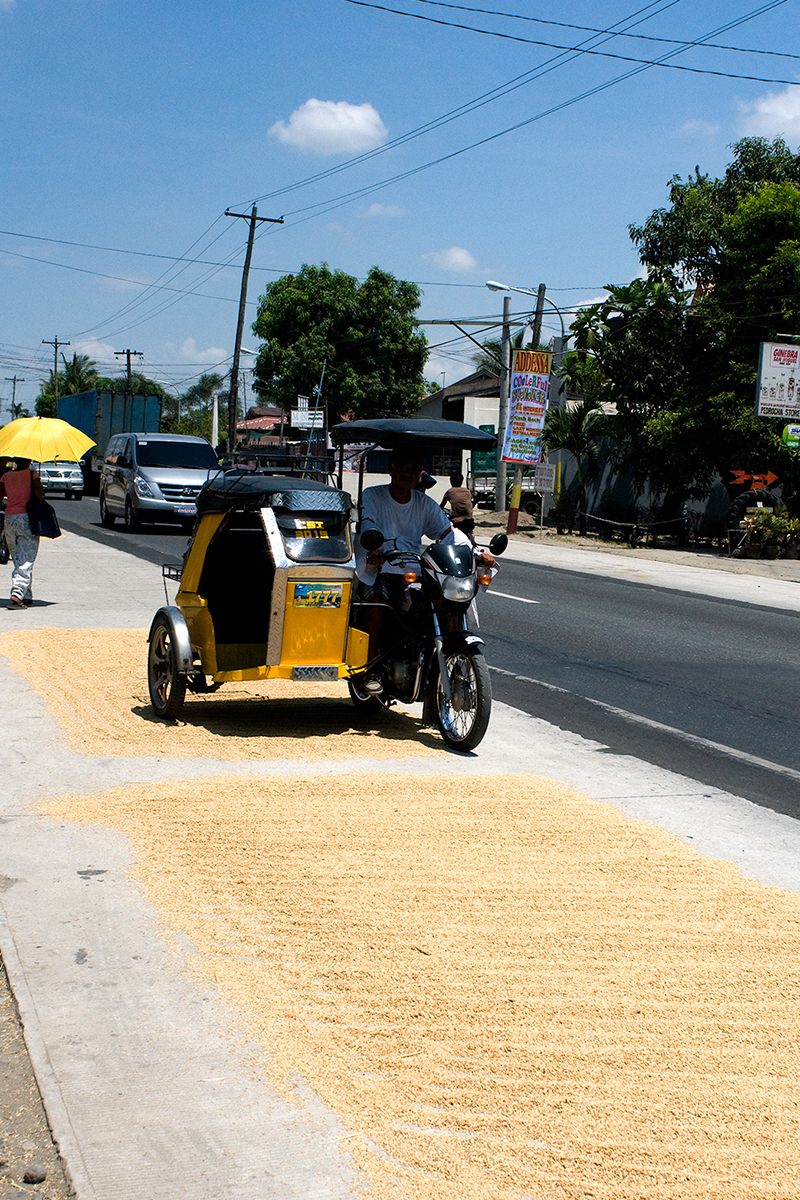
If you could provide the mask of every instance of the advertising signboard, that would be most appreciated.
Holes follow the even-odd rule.
[[[502,461],[531,465],[541,462],[541,438],[549,391],[549,380],[553,354],[548,352],[527,350],[513,350],[509,403],[509,417],[502,452]]]
[[[543,493],[553,493],[555,489],[556,475],[556,464],[540,464],[536,466],[533,478],[533,489],[538,492]]]
[[[322,429],[324,425],[324,414],[322,410],[316,411],[312,411],[297,409],[291,410],[291,423],[293,428],[300,429],[309,429],[313,428]]]
[[[757,390],[756,415],[796,420],[800,419],[800,346],[783,343],[761,343],[760,351]]]

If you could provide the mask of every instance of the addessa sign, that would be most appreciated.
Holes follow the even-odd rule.
[[[502,461],[532,465],[541,462],[541,441],[544,419],[548,401],[549,381],[553,355],[549,352],[522,350],[513,350],[510,382],[509,415],[502,452]]]
[[[760,350],[756,410],[756,415],[800,420],[800,347],[783,343],[761,343]]]

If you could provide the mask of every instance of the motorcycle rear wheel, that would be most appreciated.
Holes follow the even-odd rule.
[[[481,742],[486,732],[490,718],[492,697],[491,682],[486,661],[480,649],[472,646],[465,646],[457,651],[446,655],[446,661],[451,693],[451,703],[447,702],[442,685],[441,678],[437,678],[435,698],[436,710],[436,723],[445,742],[453,748],[463,752],[471,751]]]

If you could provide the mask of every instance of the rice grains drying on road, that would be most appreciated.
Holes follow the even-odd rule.
[[[181,721],[162,721],[154,716],[147,688],[147,630],[72,630],[45,628],[0,634],[0,650],[47,702],[76,752],[86,755],[211,757],[224,761],[345,758],[395,758],[446,753],[442,740],[432,730],[423,730],[419,719],[399,710],[388,712],[376,726],[361,725],[344,683],[298,683],[282,680],[227,684],[211,695],[188,695]],[[91,644],[91,696],[87,698],[86,645]]]
[[[800,896],[747,881],[728,863],[702,858],[672,836],[543,779],[521,776],[457,779],[443,775],[307,775],[303,777],[223,778],[117,789],[47,804],[52,817],[110,825],[131,839],[138,877],[169,928],[189,935],[198,952],[193,964],[241,1009],[287,1087],[299,1073],[353,1131],[347,1143],[378,1195],[428,1200],[603,1197],[609,1200],[786,1199],[796,1196]]]

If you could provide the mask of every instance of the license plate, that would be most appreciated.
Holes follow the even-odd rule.
[[[341,608],[343,589],[343,584],[313,584],[297,583],[294,587],[294,598],[293,602],[295,607],[326,608]]]
[[[176,515],[187,516],[194,516],[196,513],[196,505],[188,505],[184,506],[180,506],[175,508]]]

